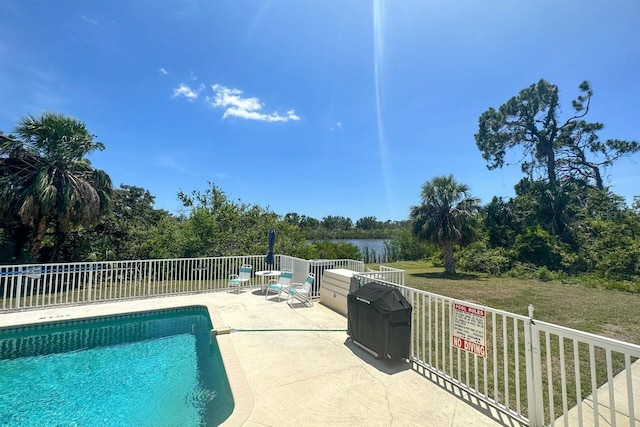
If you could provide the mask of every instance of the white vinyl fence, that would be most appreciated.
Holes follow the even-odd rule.
[[[429,377],[436,376],[483,401],[525,424],[533,426],[594,426],[602,425],[635,426],[640,404],[640,346],[535,320],[532,305],[527,315],[519,315],[403,286],[397,280],[384,280],[379,272],[358,274],[363,284],[373,280],[399,288],[413,308],[412,321],[411,359],[417,372]],[[460,307],[467,307],[483,319],[485,354],[477,354],[453,346],[454,331],[459,330],[460,317],[455,314]]]
[[[539,420],[537,425],[566,426],[596,426],[600,425],[635,426],[640,417],[640,346],[536,320],[531,320],[532,336],[533,372],[536,414],[530,414],[530,418]]]
[[[230,273],[237,273],[241,265],[246,263],[254,265],[258,268],[264,265],[264,256],[243,256],[237,257],[119,261],[28,265],[0,266],[0,295],[2,302],[1,310],[114,300],[203,291],[212,291],[226,289]]]
[[[405,271],[398,269],[382,265],[380,265],[378,270],[372,270],[370,269],[366,272],[358,275],[358,276],[369,279],[395,284],[402,286],[405,286]]]
[[[253,273],[262,270],[278,270],[291,267],[294,271],[294,281],[303,283],[309,271],[317,272],[325,268],[347,268],[356,271],[364,271],[364,265],[361,261],[347,260],[305,260],[276,254],[274,265],[266,265],[263,255],[245,256],[119,261],[0,266],[0,312],[31,307],[41,307],[147,297],[166,295],[227,290],[230,275],[239,271],[241,264],[251,264]],[[255,278],[251,285],[259,285]]]

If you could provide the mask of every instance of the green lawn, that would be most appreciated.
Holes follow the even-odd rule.
[[[477,273],[459,273],[455,278],[445,275],[443,268],[434,268],[425,262],[398,262],[385,265],[406,270],[406,282],[408,286],[434,293],[477,303],[518,314],[528,315],[528,304],[533,304],[535,309],[534,317],[544,321],[640,345],[640,324],[639,320],[640,306],[640,294],[601,289],[585,285],[565,284],[558,282],[542,282],[535,280],[490,277]]]

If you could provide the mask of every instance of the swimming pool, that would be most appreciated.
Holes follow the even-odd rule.
[[[62,322],[51,324],[0,329],[0,425],[116,425],[157,426],[218,425],[233,413],[234,403],[216,341],[210,339],[211,323],[206,309],[202,307],[183,308]]]

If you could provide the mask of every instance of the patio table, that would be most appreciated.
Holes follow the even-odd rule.
[[[281,275],[281,271],[275,270],[265,270],[261,271],[257,271],[254,275],[261,277],[261,289],[263,293],[264,293],[266,285],[265,282],[265,277],[278,277]]]

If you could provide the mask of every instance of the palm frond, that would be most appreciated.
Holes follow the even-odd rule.
[[[29,195],[24,199],[20,205],[17,213],[20,217],[22,222],[29,225],[34,226],[40,216],[39,211],[39,207],[33,195]]]

